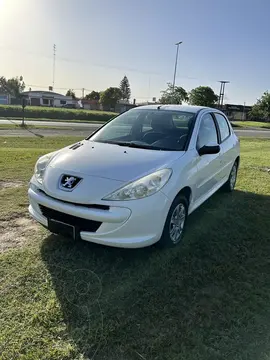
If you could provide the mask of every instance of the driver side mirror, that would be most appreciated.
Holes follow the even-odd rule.
[[[216,154],[220,152],[220,146],[217,144],[208,144],[210,145],[205,145],[201,147],[198,151],[198,152],[200,156],[208,154]]]

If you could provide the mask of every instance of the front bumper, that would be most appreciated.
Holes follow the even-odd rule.
[[[109,246],[129,248],[138,248],[148,246],[156,242],[160,239],[166,219],[171,203],[169,199],[160,191],[152,196],[143,199],[131,201],[105,203],[110,206],[109,210],[100,209],[69,203],[55,199],[47,195],[34,185],[30,185],[28,192],[29,202],[29,212],[32,217],[44,226],[48,228],[48,219],[43,214],[41,210],[42,206],[66,214],[86,220],[100,222],[101,224],[95,232],[87,231],[80,231],[80,238],[84,240]]]

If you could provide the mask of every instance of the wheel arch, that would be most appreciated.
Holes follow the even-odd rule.
[[[180,190],[176,196],[176,197],[180,195],[184,195],[188,203],[189,206],[191,199],[192,195],[192,191],[191,187],[187,186],[186,186],[184,187]]]

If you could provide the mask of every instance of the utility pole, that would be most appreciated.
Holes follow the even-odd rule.
[[[56,46],[54,43],[53,48],[53,79],[52,86],[53,84],[53,89],[54,91],[55,79],[55,64],[56,50]]]
[[[221,83],[220,90],[218,105],[218,106],[222,108],[224,99],[225,89],[225,84],[230,82],[228,81],[218,81]]]
[[[173,82],[172,89],[173,87],[173,91],[174,93],[175,83],[177,69],[178,55],[179,49],[179,45],[182,44],[182,41],[179,42],[175,44],[177,46],[176,55],[175,64],[174,73]]]
[[[151,78],[149,75],[148,89],[148,101],[150,101],[150,94],[151,82]]]
[[[242,121],[245,120],[245,107],[246,103],[244,101],[243,110],[242,117]]]
[[[82,99],[84,99],[85,89],[86,88],[82,88]]]

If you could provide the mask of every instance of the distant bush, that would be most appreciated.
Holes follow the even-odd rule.
[[[58,108],[27,106],[24,113],[25,118],[47,119],[51,119],[72,120],[79,120],[90,121],[105,122],[107,121],[116,115],[116,113],[100,111],[72,109]],[[22,118],[23,114],[22,107],[13,105],[0,105],[0,117],[15,118]]]

